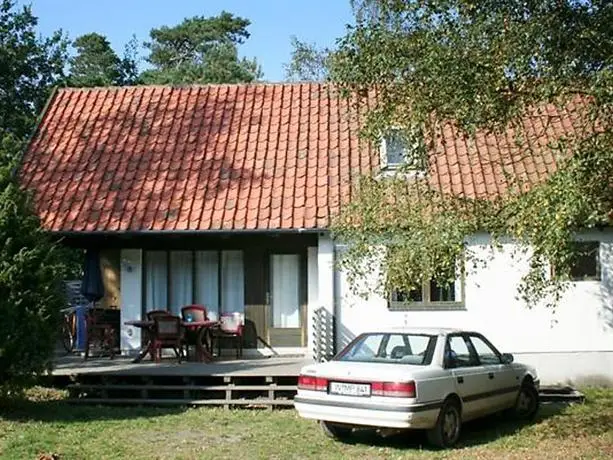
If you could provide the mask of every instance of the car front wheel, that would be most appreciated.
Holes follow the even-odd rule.
[[[434,445],[441,448],[448,448],[454,446],[457,442],[460,436],[461,424],[461,417],[459,404],[453,400],[447,400],[441,409],[435,427],[427,431],[427,435],[429,442]]]
[[[522,384],[518,395],[515,402],[514,413],[517,418],[524,420],[532,420],[538,411],[539,407],[539,395],[537,390],[533,384],[529,382]]]
[[[348,426],[338,424],[322,420],[320,423],[321,428],[325,435],[333,439],[340,440],[344,440],[348,438],[352,433],[352,428]]]

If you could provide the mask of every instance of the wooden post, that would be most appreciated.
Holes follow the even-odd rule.
[[[224,409],[228,409],[230,408],[230,404],[229,404],[232,400],[232,392],[235,386],[235,385],[232,381],[232,377],[225,376],[223,380],[226,385],[226,391],[225,396],[226,404],[224,404]]]

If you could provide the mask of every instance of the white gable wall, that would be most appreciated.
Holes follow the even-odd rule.
[[[339,294],[336,307],[337,331],[337,346],[341,347],[361,332],[399,325],[456,327],[477,330],[487,336],[501,351],[514,353],[516,361],[531,363],[537,366],[543,383],[613,383],[613,231],[601,231],[583,235],[584,239],[600,240],[601,281],[585,281],[573,283],[555,312],[543,307],[529,310],[516,298],[518,282],[527,269],[527,257],[519,256],[512,243],[504,244],[501,250],[492,251],[485,236],[475,236],[469,243],[470,249],[484,255],[493,254],[485,268],[480,267],[467,274],[465,281],[465,308],[461,310],[388,311],[386,299],[374,295],[366,300],[355,296],[350,291],[345,273],[337,278]]]

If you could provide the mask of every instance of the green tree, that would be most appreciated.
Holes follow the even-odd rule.
[[[36,32],[37,18],[33,16],[30,7],[18,8],[13,0],[0,0],[0,136],[8,132],[20,138],[29,134],[34,125],[36,115],[40,112],[49,95],[50,88],[64,78],[63,70],[66,60],[67,42],[60,31],[55,33],[51,37],[40,38]]]
[[[21,190],[14,174],[17,155],[22,145],[11,135],[5,135],[0,141],[0,355],[0,393],[20,388],[50,366],[54,348],[58,337],[60,308],[64,307],[65,299],[61,282],[68,274],[70,257],[66,257],[66,250],[57,245],[41,227],[38,219],[32,210],[28,196]]]
[[[249,82],[261,78],[261,70],[255,59],[238,58],[238,46],[250,37],[247,28],[251,22],[223,11],[218,17],[198,17],[188,18],[175,27],[163,27],[151,30],[150,35],[151,41],[144,44],[150,53],[147,59],[152,68],[142,73],[142,78],[147,83],[159,84],[222,83]]]
[[[112,48],[110,43],[105,36],[95,33],[90,33],[81,36],[74,40],[73,45],[77,54],[69,59],[70,71],[68,82],[70,86],[83,87],[122,85],[136,84],[138,78],[137,61],[137,51],[134,38],[128,43],[123,60],[118,56]]]
[[[69,60],[70,66],[69,84],[72,86],[82,87],[107,86],[121,84],[122,78],[121,60],[112,48],[106,37],[96,33],[89,33],[76,38],[73,43],[73,47],[76,49],[76,55]]]
[[[353,276],[360,276],[364,259],[383,255],[387,259],[378,286],[388,290],[393,287],[407,290],[431,278],[445,283],[456,259],[472,257],[465,245],[467,236],[477,231],[487,231],[495,237],[510,236],[532,252],[530,269],[519,286],[519,294],[529,306],[544,302],[555,306],[567,283],[574,254],[573,238],[579,231],[610,224],[613,218],[613,133],[611,129],[613,94],[613,3],[607,0],[353,0],[357,25],[349,29],[332,61],[332,77],[357,104],[375,91],[364,125],[364,134],[375,141],[391,126],[399,127],[423,160],[441,134],[441,127],[451,121],[462,135],[472,138],[476,132],[501,132],[513,128],[517,145],[527,154],[534,154],[522,122],[531,110],[548,102],[564,109],[574,100],[578,116],[576,131],[553,141],[538,152],[557,158],[557,170],[548,179],[526,191],[521,176],[509,172],[513,187],[505,195],[487,200],[457,198],[430,188],[426,181],[393,179],[377,181],[364,179],[358,196],[335,223],[336,234],[350,243],[344,263]],[[550,278],[548,264],[557,268]]]
[[[139,54],[139,43],[134,34],[125,46],[124,53],[121,64],[122,74],[122,80],[121,84],[126,85],[135,85],[141,83],[139,68],[139,63],[140,59]]]
[[[321,48],[314,44],[301,41],[296,37],[292,35],[291,40],[292,51],[290,63],[284,65],[287,80],[292,81],[311,81],[320,82],[328,79],[328,64],[332,51],[327,48]]]

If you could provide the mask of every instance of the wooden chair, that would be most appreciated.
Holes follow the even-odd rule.
[[[153,315],[154,326],[152,330],[153,334],[151,344],[152,348],[151,352],[155,362],[160,362],[162,349],[167,348],[172,348],[177,356],[180,364],[183,356],[182,348],[184,341],[183,329],[181,323],[181,318],[167,313],[166,315]]]
[[[208,313],[207,309],[204,305],[196,304],[188,305],[181,309],[181,314],[184,322],[199,321],[204,321],[208,320]],[[194,330],[188,328],[185,332],[185,341],[186,359],[189,359],[189,346],[192,345],[197,346],[198,335],[198,331]],[[209,342],[205,343],[206,348],[210,351],[210,347]]]
[[[90,308],[85,315],[86,323],[86,334],[84,359],[87,360],[90,355],[90,351],[92,347],[96,347],[104,353],[107,353],[112,360],[115,356],[116,342],[116,330],[110,322],[106,321],[104,317],[105,309],[101,308]]]
[[[244,313],[236,312],[230,313],[222,313],[220,317],[219,327],[213,330],[212,334],[217,343],[218,356],[221,356],[221,341],[233,341],[235,345],[237,358],[242,357],[243,347],[243,335],[245,320]]]
[[[146,313],[147,318],[150,322],[151,321],[157,316],[166,316],[171,314],[166,310],[156,309],[157,310],[152,310]]]
[[[186,306],[181,309],[181,314],[184,321],[204,321],[208,320],[208,313],[207,309],[204,305],[194,304]]]

